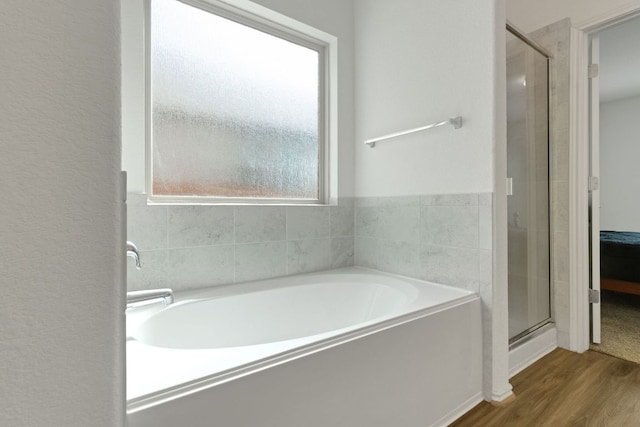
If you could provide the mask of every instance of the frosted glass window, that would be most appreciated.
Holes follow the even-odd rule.
[[[291,41],[205,10],[174,0],[153,0],[151,4],[150,38],[151,112],[151,192],[153,196],[200,197],[239,200],[243,202],[250,199],[320,201],[323,148],[321,137],[322,50]]]

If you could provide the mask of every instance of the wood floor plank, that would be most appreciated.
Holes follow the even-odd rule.
[[[496,407],[486,402],[481,403],[454,423],[452,427],[529,427],[597,426],[602,427],[640,427],[640,365],[600,353],[590,351],[580,354],[561,349],[557,349],[511,379],[516,399],[505,407]]]

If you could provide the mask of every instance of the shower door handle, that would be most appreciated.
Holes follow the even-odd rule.
[[[507,177],[506,180],[506,195],[508,196],[512,196],[513,194],[513,178],[509,177]]]

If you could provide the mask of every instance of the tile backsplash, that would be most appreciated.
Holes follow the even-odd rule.
[[[467,289],[479,293],[482,285],[490,285],[492,268],[492,193],[477,194],[435,195],[369,198],[357,198],[355,204],[355,264],[376,269]]]
[[[129,193],[127,203],[128,239],[136,244],[140,252],[142,269],[136,271],[132,261],[128,260],[128,290],[170,287],[177,291],[205,287],[350,266],[354,265],[354,200],[350,198],[341,199],[337,206],[289,207],[267,206],[174,206],[146,205],[146,195]]]
[[[137,245],[141,253],[142,270],[136,270],[128,260],[128,286],[130,290],[170,287],[177,291],[357,265],[455,286],[479,292],[483,285],[490,285],[492,266],[492,194],[435,195],[341,199],[337,206],[290,207],[268,206],[146,206],[146,196],[142,194],[128,194],[128,239]]]

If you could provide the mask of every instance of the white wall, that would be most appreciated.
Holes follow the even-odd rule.
[[[493,50],[494,30],[487,24],[494,21],[492,1],[410,1],[392,2],[380,0],[360,1],[356,2],[356,196],[378,196],[491,192],[493,187],[493,119],[495,112],[491,103],[494,97],[493,66],[496,54]],[[463,128],[455,131],[449,125],[379,143],[373,149],[363,144],[364,140],[390,133],[424,125],[460,115],[464,118]]]
[[[339,41],[338,99],[339,179],[338,193],[340,197],[350,197],[354,195],[353,160],[354,107],[353,102],[353,1],[333,0],[255,0],[256,3],[338,37]],[[123,155],[122,166],[129,174],[128,191],[133,192],[144,193],[144,36],[142,28],[143,12],[143,0],[138,0],[122,1],[122,30],[123,106],[122,110],[123,144]]]
[[[0,17],[0,176],[2,199],[0,206],[0,287],[3,291],[0,309],[0,426],[76,426],[81,427],[122,426],[124,421],[123,320],[120,269],[123,256],[117,231],[121,215],[117,200],[120,163],[119,122],[119,31],[118,2],[101,0],[62,1],[4,0]]]
[[[616,100],[602,104],[600,108],[600,163],[601,203],[601,230],[631,231],[640,232],[640,168],[638,164],[640,157],[640,122],[637,117],[640,110],[640,96]]]
[[[640,7],[640,1],[618,0],[539,0],[535,2],[528,0],[507,0],[507,19],[521,30],[527,33],[565,18],[570,18],[574,26],[580,26],[600,17],[606,16],[617,11],[623,12],[633,7]]]

